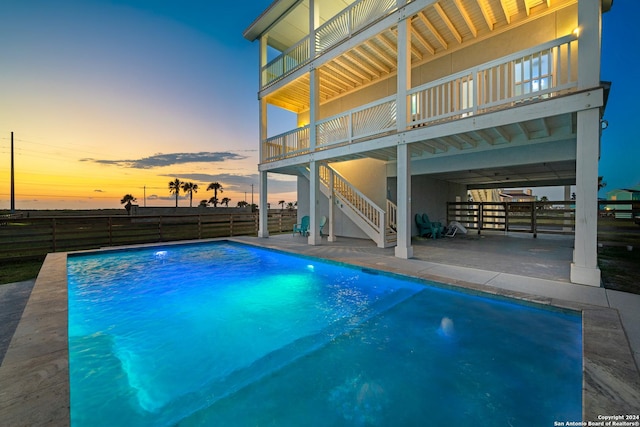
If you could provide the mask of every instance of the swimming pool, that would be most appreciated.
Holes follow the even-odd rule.
[[[581,319],[578,315],[448,290],[389,275],[229,242],[218,242],[68,256],[69,308],[69,354],[72,425],[420,425],[426,423],[434,425],[552,425],[555,420],[581,418],[582,362]]]

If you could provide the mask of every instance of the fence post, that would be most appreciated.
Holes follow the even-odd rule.
[[[233,215],[230,215],[229,218],[229,236],[232,237],[233,235]]]
[[[477,217],[478,223],[478,233],[476,234],[480,235],[481,234],[481,230],[483,226],[483,204],[481,201],[478,205],[478,219]]]
[[[508,202],[504,202],[505,210],[505,232],[509,233],[509,215],[510,205]]]
[[[109,242],[109,246],[112,246],[112,218],[110,215],[108,218],[108,230]]]
[[[52,251],[55,252],[56,252],[56,246],[57,248],[56,239],[56,219],[54,218],[52,218]]]
[[[533,236],[535,238],[537,238],[537,211],[536,213],[537,206],[535,201],[533,201],[532,204],[531,224]]]
[[[161,242],[163,240],[162,231],[162,216],[159,216],[158,222],[158,226],[159,240],[157,240]]]
[[[202,239],[201,219],[201,215],[199,213],[198,218],[198,239]]]

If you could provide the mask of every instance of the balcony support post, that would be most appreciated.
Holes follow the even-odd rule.
[[[413,248],[411,244],[411,178],[410,155],[407,143],[402,143],[397,146],[397,245],[395,248],[395,256],[399,258],[408,259],[413,257]]]
[[[309,164],[310,174],[309,178],[310,180],[309,203],[310,229],[308,239],[308,245],[317,245],[321,243],[319,228],[319,202],[320,190],[319,165],[317,161],[313,160]]]
[[[397,107],[396,116],[396,122],[398,133],[403,132],[407,130],[408,116],[408,108],[409,102],[407,93],[411,88],[411,34],[408,26],[410,21],[406,17],[398,22],[397,53],[397,98],[396,103]]]
[[[268,173],[265,171],[260,171],[259,180],[260,191],[259,206],[259,222],[258,237],[265,238],[269,237],[268,224],[268,210],[267,197],[268,193],[267,189]]]
[[[413,249],[411,245],[411,173],[409,148],[404,139],[408,118],[408,100],[407,93],[411,86],[411,62],[409,20],[404,17],[398,24],[398,44],[397,48],[398,56],[397,91],[397,118],[396,122],[398,134],[397,159],[397,245],[395,249],[395,256],[401,258],[408,259],[413,256]]]
[[[312,61],[316,56],[317,49],[315,32],[320,25],[320,19],[319,2],[315,0],[309,0],[309,57]]]
[[[600,85],[601,42],[601,1],[585,0],[579,0],[578,5],[578,77],[578,90],[591,89]]]
[[[320,88],[319,79],[319,73],[317,69],[311,67],[310,72],[310,99],[309,122],[309,152],[312,153],[315,151],[317,138],[317,128],[316,126],[319,108],[319,92]]]
[[[571,266],[570,282],[594,286],[600,286],[600,272],[597,262],[597,227],[598,205],[597,193],[598,187],[598,169],[600,126],[600,112],[599,107],[577,112],[576,200],[575,205],[575,237],[573,259]]]

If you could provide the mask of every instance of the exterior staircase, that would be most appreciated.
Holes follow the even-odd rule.
[[[396,230],[397,206],[387,199],[386,211],[378,206],[330,166],[324,164],[319,166],[320,191],[342,212],[381,248],[396,246],[397,238]],[[301,168],[300,172],[309,180],[310,172],[308,168]]]

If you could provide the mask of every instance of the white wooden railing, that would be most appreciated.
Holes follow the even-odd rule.
[[[309,61],[310,57],[309,40],[310,40],[309,35],[303,39],[264,66],[262,70],[263,71],[261,84],[263,87],[277,80],[295,70]]]
[[[373,22],[381,19],[397,8],[397,0],[359,0],[346,8],[315,30],[315,54],[316,57]],[[262,74],[261,87],[268,85],[284,77],[301,66],[309,62],[311,58],[310,51],[310,37],[307,36],[285,51],[262,68]]]
[[[291,131],[267,139],[263,145],[263,157],[266,162],[292,157],[308,153],[309,151],[309,124],[307,126],[295,129]]]
[[[350,143],[354,140],[376,135],[396,129],[396,96],[391,96],[335,116],[318,121],[316,125],[316,148],[322,149],[332,145],[344,143]]]
[[[560,39],[490,62],[478,66],[414,88],[408,92],[408,101],[410,108],[410,125],[415,126],[443,119],[462,117],[537,98],[541,99],[560,94],[564,91],[577,87],[577,39],[575,35],[570,35]]]
[[[315,33],[316,39],[316,53],[320,54],[341,41],[349,37],[355,32],[363,28],[373,22],[380,19],[397,8],[397,0],[361,0],[352,4],[335,16],[316,29]]]
[[[335,201],[347,206],[357,217],[351,219],[370,237],[375,241],[379,247],[385,247],[386,217],[385,211],[379,207],[371,200],[350,183],[341,175],[333,169],[325,165],[320,165],[319,170],[320,181],[331,190],[330,183],[333,182],[333,186],[332,193],[335,197]]]
[[[386,227],[391,229],[395,231],[397,230],[397,205],[391,201],[387,199],[387,203],[386,214],[387,222]]]
[[[515,105],[529,100],[553,97],[577,89],[577,37],[571,35],[446,77],[414,88],[407,92],[407,104],[410,109],[406,128],[428,125],[441,120],[450,120]],[[343,144],[349,144],[357,140],[403,129],[396,123],[397,113],[397,97],[393,95],[346,112],[316,122],[315,151]],[[269,162],[310,152],[308,126],[265,140],[263,161]]]

